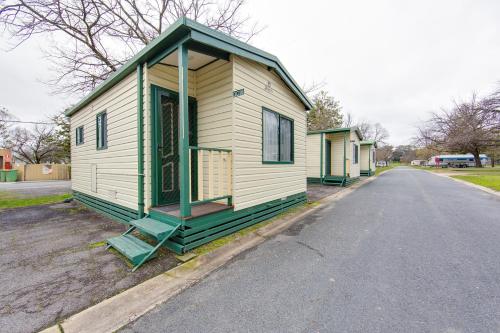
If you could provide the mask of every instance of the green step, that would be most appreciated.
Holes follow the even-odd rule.
[[[152,251],[154,247],[143,241],[134,237],[134,236],[128,234],[111,238],[107,240],[108,245],[112,247],[129,259],[134,265],[136,265],[141,262],[142,259]],[[154,253],[149,259],[153,258],[155,255]]]
[[[176,227],[170,225],[159,221],[154,219],[148,218],[147,217],[141,219],[130,221],[129,224],[146,233],[154,237],[158,240],[162,240],[166,237],[170,236]]]

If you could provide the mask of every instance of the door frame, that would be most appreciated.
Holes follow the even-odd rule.
[[[178,92],[154,84],[150,84],[150,97],[151,103],[150,108],[151,112],[150,116],[151,126],[150,135],[151,147],[150,145],[151,155],[151,206],[155,207],[159,206],[158,199],[159,184],[157,183],[159,173],[158,166],[159,156],[157,148],[158,140],[157,140],[160,129],[158,121],[159,117],[158,102],[159,93],[163,93],[173,98],[179,98]],[[191,170],[192,177],[191,186],[192,199],[195,200],[197,196],[197,171],[196,156],[192,157]],[[191,119],[190,117],[189,121],[193,128],[194,135],[193,142],[190,142],[190,146],[197,146],[197,119]],[[193,107],[193,112],[197,117],[197,103],[196,98],[188,95],[188,100],[189,108]],[[169,204],[175,204],[174,202]]]
[[[331,150],[332,144],[331,140],[327,139],[325,139],[325,167],[324,172],[325,170],[325,176],[331,176],[332,172],[331,171],[331,164],[332,166],[331,155],[332,157]]]

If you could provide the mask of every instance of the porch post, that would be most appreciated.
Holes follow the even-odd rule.
[[[180,198],[180,217],[186,217],[191,215],[191,206],[189,198],[190,189],[189,154],[189,140],[188,97],[188,51],[187,47],[184,43],[179,45],[178,50],[178,62],[179,98],[179,176]]]
[[[320,182],[322,185],[323,181],[323,158],[324,142],[323,144],[324,138],[324,133],[321,133],[320,136],[320,173]]]
[[[346,133],[344,130],[344,134],[343,141],[344,139],[343,151],[344,155],[343,164],[343,176],[345,179],[346,175]]]

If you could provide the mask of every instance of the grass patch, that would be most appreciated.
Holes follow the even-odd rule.
[[[101,242],[97,242],[89,244],[89,249],[92,249],[105,246],[108,243],[105,241],[99,241]]]
[[[21,198],[5,192],[0,192],[0,209],[13,208],[32,206],[37,205],[58,203],[63,201],[71,197],[73,195],[69,194],[53,195],[44,196],[29,198]]]
[[[489,188],[498,191],[500,191],[500,174],[496,175],[463,175],[451,176],[454,178],[466,181],[471,183]]]

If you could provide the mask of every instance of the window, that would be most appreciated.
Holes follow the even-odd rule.
[[[354,143],[353,146],[352,153],[353,151],[353,156],[352,161],[353,159],[353,164],[358,164],[359,160],[358,161],[359,155],[359,146]]]
[[[293,120],[290,119],[263,107],[263,139],[263,163],[293,163],[294,154],[293,149]]]
[[[76,145],[79,145],[84,143],[84,128],[85,127],[81,126],[77,128],[76,129]]]
[[[106,112],[100,112],[96,117],[96,137],[97,149],[106,149],[107,147],[107,116]]]
[[[375,150],[372,150],[372,161],[375,162],[376,158],[375,154]]]

